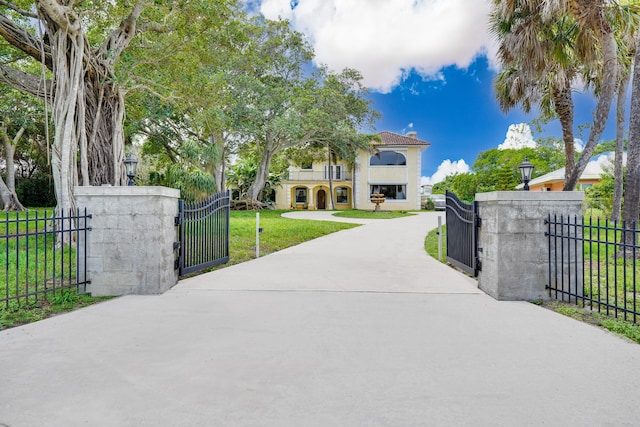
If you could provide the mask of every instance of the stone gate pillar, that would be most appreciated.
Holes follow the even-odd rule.
[[[481,270],[478,276],[478,287],[497,300],[545,300],[549,298],[548,293],[545,288],[549,279],[549,252],[545,221],[549,214],[581,217],[584,192],[556,192],[501,191],[476,194],[481,222],[478,234],[479,259],[481,263]],[[567,265],[572,265],[579,261],[574,257],[566,260]]]
[[[175,255],[173,246],[177,239],[175,221],[178,211],[179,190],[163,187],[141,186],[102,187],[80,186],[74,189],[77,207],[85,208],[92,217],[89,223],[91,230],[87,235],[86,263],[88,279],[92,281],[88,289],[94,296],[136,294],[157,294],[165,292],[177,283],[179,273],[174,268]]]

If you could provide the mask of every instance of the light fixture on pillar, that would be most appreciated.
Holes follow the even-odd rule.
[[[137,169],[137,165],[138,161],[134,158],[130,156],[124,160],[126,174],[129,179],[128,184],[128,186],[133,186],[134,184],[134,178],[136,175]]]
[[[527,158],[526,157],[520,166],[519,165],[520,172],[521,170],[522,179],[524,186],[523,190],[525,191],[529,191],[529,187],[528,183],[530,182],[534,166],[533,164],[529,162]]]

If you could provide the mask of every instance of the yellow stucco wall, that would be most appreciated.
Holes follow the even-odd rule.
[[[356,209],[372,210],[376,207],[370,200],[370,193],[371,185],[404,185],[406,189],[406,200],[387,200],[382,204],[381,209],[386,210],[413,210],[420,209],[420,196],[419,192],[421,161],[421,152],[424,147],[385,147],[380,150],[396,151],[405,155],[407,162],[407,166],[369,166],[370,152],[362,150],[359,154],[355,173],[348,169],[344,163],[337,162],[343,166],[341,179],[334,180],[333,184],[336,203],[336,209],[354,209],[354,198]],[[295,202],[295,190],[299,188],[306,189],[307,193],[307,199],[306,208],[314,210],[321,208],[318,204],[320,190],[325,190],[325,209],[331,209],[328,180],[323,179],[326,162],[315,162],[311,169],[290,168],[290,180],[284,180],[276,190],[276,209],[302,208],[304,204]],[[348,203],[337,203],[337,190],[340,186],[348,189]]]
[[[370,210],[375,209],[375,204],[370,202],[371,185],[406,185],[406,200],[386,200],[381,206],[381,210],[413,210],[420,209],[420,196],[419,192],[421,161],[421,152],[424,147],[386,147],[380,149],[399,152],[405,155],[407,162],[407,166],[369,166],[371,154],[362,150],[358,157],[357,182],[356,190],[357,204],[357,209]]]
[[[304,208],[312,210],[322,209],[321,205],[317,204],[322,201],[321,192],[324,191],[324,209],[331,210],[330,190],[328,181],[285,181],[276,191],[276,208],[281,209]],[[333,190],[335,206],[337,210],[351,209],[353,205],[352,194],[352,183],[339,180],[335,180],[333,186]],[[296,203],[296,189],[306,189],[307,199],[307,203]],[[338,188],[347,188],[347,203],[338,203]]]

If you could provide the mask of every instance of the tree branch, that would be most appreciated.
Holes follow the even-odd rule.
[[[98,50],[95,55],[110,64],[113,65],[120,56],[122,52],[129,44],[136,34],[136,23],[147,4],[143,1],[138,1],[133,7],[129,15],[121,22],[120,26],[113,31]]]
[[[5,6],[13,10],[23,16],[36,19],[38,18],[36,14],[20,8],[12,3],[8,2],[4,0],[0,0],[0,5]]]
[[[2,14],[0,14],[0,36],[4,38],[9,44],[24,52],[39,62],[42,62],[42,57],[41,46],[44,46],[44,51],[45,65],[51,70],[52,65],[50,45],[42,42],[27,31]]]
[[[43,100],[50,100],[50,96],[46,96],[52,92],[51,89],[52,82],[48,80],[43,83],[42,79],[40,77],[0,64],[0,81],[10,86],[19,91],[24,92],[37,97]]]
[[[77,15],[72,9],[73,3],[69,6],[60,5],[57,0],[36,0],[36,7],[40,16],[50,24],[52,23],[66,33],[75,36],[81,32],[81,21]],[[50,26],[49,30],[54,30],[55,26]]]

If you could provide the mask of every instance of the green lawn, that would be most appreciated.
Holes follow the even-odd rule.
[[[425,242],[424,244],[425,250],[429,255],[438,260],[439,249],[438,246],[438,228],[431,230],[425,238]],[[446,259],[446,225],[442,225],[442,259],[439,260],[443,263]]]
[[[19,245],[15,237],[5,237],[8,229],[9,234],[22,233],[26,231],[25,217],[35,218],[35,209],[27,213],[19,213],[17,223],[15,214],[9,214],[10,221],[3,221],[8,217],[3,214],[0,218],[0,259],[8,260],[9,272],[0,282],[0,298],[24,292],[25,286],[29,285],[29,289],[33,289],[34,284],[43,281],[35,276],[46,273],[48,278],[45,282],[51,282],[49,276],[54,277],[59,276],[59,268],[75,265],[75,253],[70,249],[58,250],[60,254],[54,267],[49,272],[44,272],[43,265],[45,246],[51,265],[52,238],[36,237],[22,237]],[[264,231],[260,235],[260,252],[261,256],[334,232],[359,226],[357,224],[337,223],[324,221],[294,220],[281,217],[282,211],[260,210],[260,224]],[[54,292],[23,300],[13,300],[8,304],[0,303],[0,330],[14,326],[35,321],[108,299],[104,297],[96,298],[86,294],[77,294],[74,288],[58,290]],[[256,211],[235,211],[230,213],[230,261],[216,268],[222,268],[255,258],[255,247]],[[25,270],[25,264],[29,263],[29,274],[19,273],[16,278],[16,262],[21,264],[20,270]],[[37,209],[39,219],[46,217],[43,209]],[[35,226],[30,224],[29,231],[35,231]],[[37,228],[43,228],[43,222],[39,222]]]
[[[338,231],[352,228],[359,225],[324,221],[301,220],[285,218],[280,215],[289,211],[277,210],[264,210],[260,212],[260,227],[264,230],[260,235],[260,257],[283,249],[292,246]],[[255,258],[256,228],[256,211],[231,211],[230,216],[230,261],[226,264],[216,267],[219,268],[247,261]]]
[[[86,294],[78,294],[75,287],[70,285],[75,284],[76,259],[75,248],[67,246],[63,247],[56,245],[55,238],[51,235],[37,234],[54,228],[51,220],[46,219],[52,216],[52,208],[31,208],[26,212],[0,214],[0,257],[5,265],[4,271],[0,278],[0,330],[5,328],[35,321],[63,312],[105,300],[106,298],[94,298]]]

